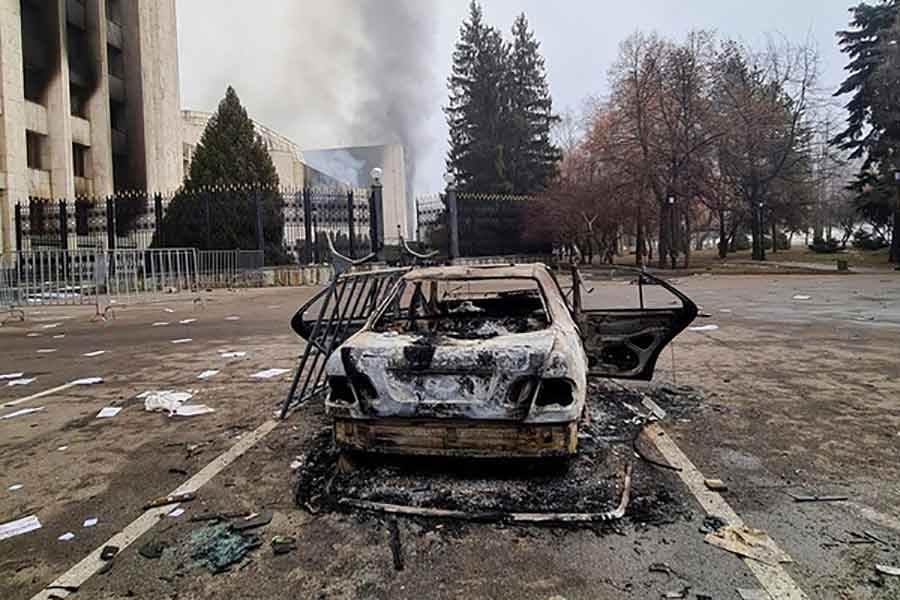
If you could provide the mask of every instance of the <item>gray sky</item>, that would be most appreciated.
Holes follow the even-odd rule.
[[[445,83],[459,26],[468,11],[467,0],[177,0],[182,104],[186,109],[213,110],[228,84],[233,84],[251,116],[308,148],[395,142],[398,135],[406,135],[417,163],[415,182],[416,194],[440,190],[447,136],[442,107],[447,100]],[[555,109],[579,108],[586,97],[605,94],[607,70],[616,56],[618,43],[637,29],[679,39],[692,29],[710,29],[752,45],[762,45],[768,32],[799,41],[809,36],[820,50],[822,87],[832,91],[843,78],[844,57],[838,52],[834,32],[847,26],[849,0],[680,0],[616,0],[482,0],[486,20],[507,33],[515,15],[524,10],[542,45]]]

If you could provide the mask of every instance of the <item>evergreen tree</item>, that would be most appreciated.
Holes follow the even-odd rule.
[[[449,104],[445,109],[450,132],[450,146],[447,162],[448,171],[455,175],[459,189],[463,191],[494,192],[509,192],[513,189],[507,173],[507,160],[504,142],[508,137],[505,130],[508,111],[507,95],[504,88],[508,80],[505,72],[508,61],[509,49],[498,30],[484,23],[482,8],[473,0],[470,5],[469,18],[460,27],[460,38],[455,47],[452,70],[448,83],[450,94]]]
[[[551,128],[560,119],[552,112],[552,101],[547,83],[544,60],[539,52],[540,44],[529,27],[526,16],[523,12],[515,19],[512,31],[513,40],[508,71],[509,83],[506,87],[509,93],[509,126],[510,138],[508,142],[508,175],[515,193],[524,194],[544,189],[548,182],[557,175],[561,152],[551,141]]]
[[[229,86],[215,113],[210,119],[197,146],[182,188],[168,205],[162,225],[155,237],[154,244],[170,247],[193,247],[201,249],[256,249],[257,197],[262,202],[264,247],[267,262],[280,262],[284,256],[283,241],[283,203],[278,192],[278,175],[263,141],[256,133],[252,122],[233,88]]]
[[[893,242],[891,246],[891,261],[900,262],[900,208],[895,203],[896,187],[900,182],[894,182],[894,170],[900,170],[900,25],[898,19],[900,8],[896,0],[883,0],[874,5],[862,3],[852,9],[851,29],[838,32],[840,48],[850,59],[846,69],[850,74],[835,94],[837,96],[853,94],[846,107],[848,112],[847,127],[833,139],[832,143],[845,150],[850,150],[852,159],[864,158],[861,171],[851,186],[858,194],[856,204],[865,216],[893,214]]]

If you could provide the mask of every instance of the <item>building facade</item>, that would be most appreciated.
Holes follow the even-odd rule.
[[[0,0],[0,250],[14,250],[14,204],[32,199],[69,199],[81,196],[98,198],[128,189],[175,190],[183,180],[182,145],[179,136],[170,134],[181,129],[175,0]]]

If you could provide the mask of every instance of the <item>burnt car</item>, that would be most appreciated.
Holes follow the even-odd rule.
[[[327,376],[326,410],[333,420],[335,442],[343,449],[385,453],[505,457],[568,456],[576,453],[579,421],[584,410],[588,376],[650,380],[661,349],[693,320],[698,310],[691,300],[664,282],[638,272],[636,284],[659,284],[675,297],[677,306],[643,308],[631,309],[586,310],[581,308],[577,274],[572,305],[548,266],[539,264],[478,267],[459,266],[414,268],[402,275],[364,322],[329,354],[324,368]]]

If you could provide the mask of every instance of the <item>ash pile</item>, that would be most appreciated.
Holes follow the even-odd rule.
[[[577,455],[565,462],[560,459],[469,459],[426,457],[390,457],[374,455],[341,455],[334,446],[330,427],[324,427],[306,448],[299,462],[295,498],[298,506],[315,513],[329,511],[352,512],[367,511],[487,522],[590,523],[616,520],[624,516],[636,522],[660,524],[671,522],[685,512],[674,474],[654,464],[640,444],[640,432],[648,422],[662,418],[685,418],[704,403],[702,394],[688,387],[667,385],[627,388],[611,381],[591,382],[584,418],[580,424]]]

